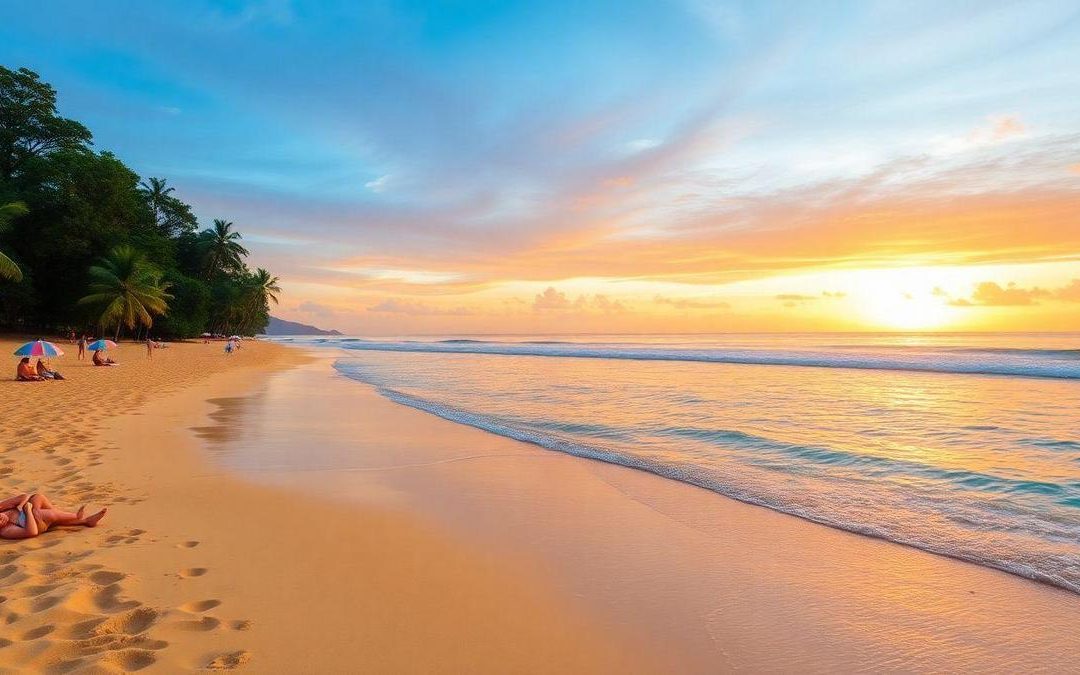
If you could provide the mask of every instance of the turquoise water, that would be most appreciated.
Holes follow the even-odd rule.
[[[820,335],[428,337],[372,340],[361,338],[284,338],[280,340],[343,350],[335,366],[345,376],[371,384],[392,400],[456,421],[557,451],[633,467],[807,519],[982,564],[1080,592],[1080,335]]]

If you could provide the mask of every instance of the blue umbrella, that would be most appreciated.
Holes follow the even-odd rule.
[[[29,342],[19,347],[14,353],[15,356],[57,357],[63,355],[63,351],[53,344],[42,340]]]
[[[118,346],[114,341],[106,339],[100,339],[93,342],[87,346],[87,349],[91,351],[104,351]]]

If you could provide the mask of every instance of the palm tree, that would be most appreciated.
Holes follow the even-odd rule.
[[[157,178],[151,177],[148,182],[140,182],[139,192],[141,193],[153,212],[155,223],[161,226],[162,222],[162,217],[166,210],[169,200],[171,199],[170,194],[174,192],[174,188],[166,186],[166,180]]]
[[[271,275],[268,271],[259,267],[246,281],[247,289],[245,307],[246,319],[249,324],[253,323],[259,311],[268,306],[271,301],[276,305],[279,301],[278,294],[282,291],[278,284],[279,278]]]
[[[13,218],[25,214],[28,210],[24,203],[20,202],[13,202],[4,205],[0,205],[0,231],[4,230]],[[0,278],[4,278],[15,281],[21,281],[23,276],[21,271],[14,261],[2,253],[0,253]]]
[[[213,230],[206,230],[207,244],[206,276],[208,280],[215,272],[241,268],[243,264],[241,258],[248,255],[248,251],[238,242],[242,237],[239,232],[232,231],[233,223],[220,219],[215,219]]]
[[[167,301],[173,297],[167,291],[169,284],[162,281],[162,273],[147,261],[146,257],[131,246],[121,245],[113,249],[110,254],[88,270],[91,280],[88,295],[79,300],[79,304],[100,306],[102,310],[98,323],[102,327],[116,323],[116,339],[123,324],[132,330],[138,325],[151,327],[154,315],[164,314],[168,310]]]

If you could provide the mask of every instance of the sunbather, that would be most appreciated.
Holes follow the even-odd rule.
[[[30,363],[29,357],[23,357],[20,361],[17,367],[16,380],[23,381],[41,381],[45,379],[43,376],[39,375],[35,369]]]
[[[0,539],[22,539],[35,537],[47,531],[53,526],[73,526],[94,527],[108,513],[106,508],[90,516],[84,516],[85,507],[80,508],[76,513],[65,512],[55,508],[45,495],[39,494],[28,495],[24,494],[0,501]]]
[[[115,361],[105,356],[103,351],[95,351],[92,360],[93,366],[108,366],[115,365]]]
[[[45,364],[44,359],[38,359],[36,366],[36,374],[45,379],[64,380],[63,376],[57,371],[51,369]]]

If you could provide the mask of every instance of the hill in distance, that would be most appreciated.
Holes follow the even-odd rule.
[[[302,323],[285,320],[271,316],[268,324],[263,334],[272,336],[297,335],[342,335],[342,333],[336,330],[326,330]]]

